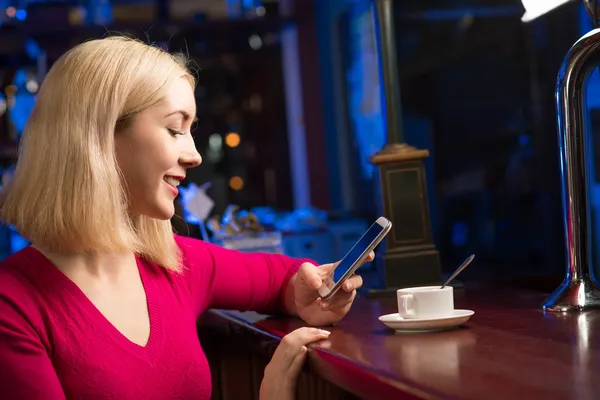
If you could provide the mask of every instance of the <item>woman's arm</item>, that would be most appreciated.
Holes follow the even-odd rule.
[[[0,291],[0,398],[15,400],[64,400],[65,396],[48,354],[38,334],[27,318],[27,314],[12,297]]]
[[[198,301],[197,308],[198,313],[209,308],[215,308],[256,311],[262,313],[284,313],[296,315],[294,295],[289,283],[302,264],[311,260],[301,260],[277,254],[251,253],[242,253],[191,238],[176,236],[176,240],[182,251],[184,265],[193,300]]]

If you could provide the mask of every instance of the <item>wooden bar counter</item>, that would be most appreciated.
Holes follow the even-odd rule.
[[[475,310],[467,325],[455,330],[433,333],[397,334],[378,321],[379,316],[397,311],[395,299],[372,299],[358,297],[349,314],[335,327],[326,328],[332,332],[328,340],[311,346],[298,390],[298,399],[479,399],[484,400],[503,399],[600,399],[600,311],[567,315],[543,313],[539,307],[546,293],[491,286],[467,287],[455,292],[455,308]],[[213,399],[256,399],[263,369],[282,336],[303,325],[302,321],[292,318],[276,318],[257,314],[212,310],[199,321],[199,334],[213,372]]]

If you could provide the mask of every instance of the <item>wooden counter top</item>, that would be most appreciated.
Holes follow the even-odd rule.
[[[539,307],[544,297],[543,293],[490,288],[470,288],[455,292],[455,308],[475,310],[475,314],[464,327],[456,330],[435,333],[397,334],[379,322],[378,316],[396,311],[395,299],[376,299],[358,298],[349,314],[335,327],[328,328],[332,333],[329,339],[311,347],[306,368],[309,372],[360,398],[371,399],[503,399],[600,399],[600,312],[566,315],[543,313]],[[271,354],[282,336],[303,325],[302,321],[292,318],[274,318],[251,313],[216,311],[208,312],[201,322],[201,329],[231,340],[232,336],[238,341]]]

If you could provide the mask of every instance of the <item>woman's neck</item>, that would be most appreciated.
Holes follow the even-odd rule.
[[[133,269],[137,270],[137,265],[135,257],[132,252],[115,253],[93,253],[65,254],[45,251],[34,245],[33,247],[44,254],[54,265],[66,275],[73,279],[78,277],[85,276],[104,281],[112,281],[119,280],[124,274],[129,275]]]

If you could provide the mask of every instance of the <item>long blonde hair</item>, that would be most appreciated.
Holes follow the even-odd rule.
[[[82,43],[64,54],[49,71],[38,94],[36,103],[23,133],[16,169],[0,198],[0,219],[16,227],[20,234],[44,250],[69,254],[131,251],[148,260],[175,271],[180,270],[180,254],[174,241],[171,223],[143,216],[130,217],[128,199],[116,157],[114,140],[115,130],[126,128],[137,113],[162,101],[166,90],[173,80],[183,76],[188,77],[193,87],[195,81],[182,61],[161,49],[132,39],[121,37],[109,37]]]

